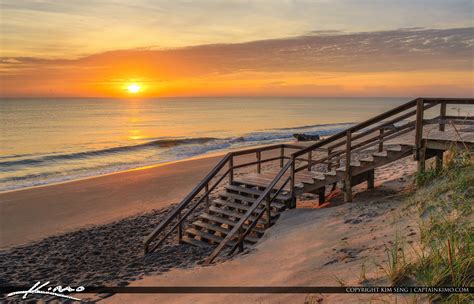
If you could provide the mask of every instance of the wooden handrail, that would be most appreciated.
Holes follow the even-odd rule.
[[[279,160],[281,170],[242,218],[218,246],[207,260],[209,263],[213,261],[228,242],[240,231],[241,235],[237,244],[242,247],[243,240],[250,230],[242,232],[243,224],[262,202],[269,199],[269,195],[278,181],[280,181],[285,172],[290,171],[290,175],[278,192],[278,193],[290,182],[290,194],[293,206],[295,198],[295,173],[306,168],[310,170],[315,164],[324,163],[328,164],[328,169],[332,167],[332,163],[345,157],[348,168],[345,180],[350,184],[350,154],[377,144],[383,148],[383,142],[415,129],[415,139],[416,157],[421,148],[423,124],[428,123],[440,123],[440,130],[444,130],[444,123],[449,119],[455,119],[455,116],[446,116],[446,104],[474,104],[474,98],[417,98],[342,131],[316,143],[304,148],[298,145],[290,144],[280,144],[247,149],[227,153],[209,173],[199,183],[159,224],[145,239],[144,246],[145,254],[155,249],[178,228],[178,235],[182,234],[182,224],[204,199],[208,202],[210,194],[226,176],[230,177],[228,182],[232,183],[235,169],[249,166],[257,165],[257,172],[260,172],[262,163]],[[439,104],[441,105],[440,116],[434,119],[428,120],[423,120],[423,113],[428,109]],[[235,165],[234,157],[256,153],[257,160]],[[397,127],[385,130],[387,126],[392,125],[416,114],[416,121]],[[262,159],[262,152],[279,149],[279,156]],[[157,243],[150,249],[150,244],[172,223],[174,219],[178,219]],[[182,211],[205,189],[205,193],[182,215]],[[318,158],[312,151],[326,151],[324,147],[328,150],[327,156]],[[354,141],[361,138],[378,131],[377,135],[361,142]],[[225,166],[228,166],[227,170],[220,176],[211,187],[210,182],[220,173]],[[289,156],[285,155],[285,149],[293,149],[298,150]],[[307,164],[296,168],[297,161],[307,162]],[[398,114],[415,107],[417,109],[406,113]],[[345,149],[335,150],[335,148],[345,145]],[[388,121],[383,121],[395,115],[399,115]],[[365,128],[380,123],[380,124],[368,129]],[[250,226],[257,224],[254,220]],[[307,154],[307,158],[300,157]],[[284,165],[286,159],[290,160]],[[471,124],[471,120],[465,124]]]
[[[227,235],[219,244],[211,254],[205,261],[205,264],[211,264],[214,260],[227,245],[229,241],[231,241],[234,236],[241,228],[244,224],[255,211],[262,202],[268,196],[275,186],[277,182],[281,179],[285,172],[290,168],[293,161],[289,160],[284,166],[262,193],[258,198],[246,212],[236,225],[232,229]]]
[[[269,208],[271,204],[275,199],[281,192],[288,183],[292,177],[288,177],[285,181],[273,195],[271,198],[266,199],[268,207],[262,209],[257,216],[247,228],[239,237],[237,241],[231,249],[228,254],[228,255],[232,255],[238,247],[240,247],[243,242],[245,238],[252,230],[254,228],[265,212],[269,213]]]
[[[284,157],[284,149],[301,149],[299,145],[283,144],[273,145],[246,149],[227,153],[219,162],[199,183],[166,217],[144,240],[144,250],[145,254],[153,251],[168,237],[177,229],[181,233],[181,226],[187,218],[205,198],[208,202],[208,196],[227,175],[229,176],[229,182],[232,183],[234,170],[240,168],[255,165],[271,161],[289,159],[289,156]],[[261,157],[256,161],[244,163],[245,164],[234,165],[233,161],[235,157],[246,155],[254,153],[260,154],[264,151],[277,150],[281,150],[283,153],[281,156],[268,159],[262,159]],[[171,229],[163,235],[164,236],[150,248],[151,243],[164,231],[166,227],[170,226],[172,221],[178,217],[178,222],[171,226]],[[205,194],[183,215],[181,213],[204,188]],[[218,175],[225,166],[229,167],[222,176],[217,181],[213,186],[209,187],[210,181]]]
[[[345,137],[348,130],[352,133],[359,131],[368,126],[383,120],[389,117],[399,113],[408,109],[415,106],[417,99],[415,99],[388,111],[372,118],[331,136],[328,138],[298,151],[292,154],[292,156],[297,157],[307,153],[310,151],[314,150],[337,140]]]

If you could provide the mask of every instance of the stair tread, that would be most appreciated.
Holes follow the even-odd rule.
[[[265,179],[261,179],[261,178],[254,176],[247,175],[240,177],[236,177],[233,182],[252,186],[256,186],[260,187],[265,188],[269,185],[272,180]],[[305,186],[301,183],[296,183],[294,188],[302,188]],[[278,190],[280,186],[278,182],[274,188],[274,190]],[[287,185],[285,188],[286,191],[289,191],[289,187],[287,183]]]
[[[213,201],[213,205],[217,204],[229,207],[246,211],[250,209],[251,207],[252,206],[226,201],[227,200],[217,199]],[[275,216],[280,213],[277,213],[273,210],[271,210],[272,217],[273,216]],[[265,205],[261,205],[255,212],[257,212],[261,210],[261,208]]]
[[[206,248],[211,247],[211,244],[189,237],[185,235],[186,236],[183,236],[181,240],[184,242],[195,246],[198,247]]]
[[[374,158],[372,157],[367,157],[362,159],[358,160],[361,162],[374,162]]]
[[[225,234],[227,234],[230,230],[219,225],[205,222],[198,220],[194,222],[193,221],[192,225],[202,228],[211,230]]]
[[[395,146],[385,148],[387,152],[388,151],[391,151],[398,152],[402,151],[402,147],[399,145]]]
[[[244,202],[253,203],[258,199],[251,197],[247,196],[243,196],[238,194],[227,192],[224,192],[219,194],[219,196],[223,198],[231,198],[231,199],[243,201]]]
[[[222,214],[227,216],[231,216],[240,219],[246,214],[233,211],[223,209],[213,206],[212,205],[209,209],[210,211]],[[250,221],[254,221],[256,218],[257,217],[252,215],[248,218]],[[262,220],[261,218],[260,220]]]
[[[197,221],[192,224],[199,227],[199,228],[203,228],[206,229],[220,232],[226,235],[231,231],[227,229],[217,225],[214,225],[200,221]],[[258,238],[248,235],[247,235],[245,239],[247,241],[250,243],[254,243],[258,242]],[[198,230],[200,229],[193,228],[193,229]]]
[[[344,171],[346,170],[346,166],[342,166],[338,168],[337,167],[336,171]],[[351,167],[359,167],[361,166],[360,163],[351,163]]]
[[[234,191],[245,192],[243,193],[259,196],[264,192],[259,190],[245,187],[242,187],[234,185],[228,185],[227,184],[226,189]],[[278,201],[279,200],[285,201],[289,199],[289,195],[285,195],[280,193],[277,197]],[[285,205],[281,203],[275,202],[282,206],[285,207]]]
[[[325,179],[325,178],[324,174],[316,174],[318,175],[314,175],[313,179],[315,180],[324,181]]]
[[[383,152],[378,152],[372,153],[372,156],[377,157],[387,157],[387,152],[385,151],[381,151]]]
[[[206,213],[203,213],[198,216],[201,218],[213,221],[219,223],[234,227],[237,223],[237,221],[232,221],[228,219],[220,217]],[[258,227],[254,227],[252,230],[255,232],[262,234],[266,231],[265,230]],[[243,225],[243,227],[244,229],[248,227],[248,225]]]
[[[219,243],[224,239],[212,233],[206,232],[205,231],[196,229],[197,228],[190,228],[186,229],[185,232],[187,234],[191,234],[205,239],[211,241],[218,243]]]
[[[324,175],[332,176],[336,176],[337,172],[334,170],[326,172],[325,171]]]

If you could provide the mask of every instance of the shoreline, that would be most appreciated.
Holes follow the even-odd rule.
[[[148,168],[137,169],[50,185],[46,185],[2,193],[0,193],[0,248],[2,249],[35,241],[51,236],[92,226],[104,224],[132,216],[142,214],[166,207],[181,200],[196,184],[218,161],[221,157],[215,156],[204,158],[161,164]]]
[[[233,150],[229,150],[221,153],[205,154],[198,157],[145,167],[48,185],[42,185],[0,193],[0,250],[40,240],[51,236],[70,232],[97,225],[101,225],[126,218],[143,214],[166,208],[175,203],[179,203],[218,162],[223,154]],[[255,155],[241,156],[242,161],[254,160]],[[247,170],[254,170],[252,166]]]
[[[271,145],[278,144],[294,144],[298,142],[276,142],[274,143],[267,144],[251,145],[242,147],[238,147],[216,151],[208,153],[201,154],[189,157],[182,159],[153,164],[129,169],[95,175],[87,176],[83,177],[75,178],[68,180],[24,187],[22,188],[0,191],[0,195],[5,194],[44,187],[60,185],[75,182],[98,178],[104,177],[117,174],[121,174],[134,171],[146,170],[182,162],[211,158],[218,157],[222,157],[228,153],[234,151],[238,151]]]

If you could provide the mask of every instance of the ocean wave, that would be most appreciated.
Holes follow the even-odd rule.
[[[223,138],[211,137],[185,138],[170,138],[152,139],[144,143],[133,145],[112,147],[98,150],[88,150],[69,153],[51,151],[47,154],[27,156],[20,154],[18,158],[0,159],[0,172],[7,173],[0,180],[0,191],[5,191],[40,185],[48,184],[111,173],[136,168],[179,160],[206,154],[258,145],[263,145],[282,142],[293,141],[293,133],[317,134],[324,137],[337,133],[354,124],[352,123],[339,123],[335,124],[323,124],[304,126],[299,126],[291,128],[278,128],[247,133],[239,136]]]
[[[210,141],[217,140],[217,138],[212,138],[204,137],[202,138],[170,139],[155,140],[136,145],[114,147],[97,150],[93,150],[70,153],[43,156],[18,160],[6,161],[0,162],[0,168],[5,167],[9,167],[21,165],[32,165],[50,161],[68,160],[85,158],[107,154],[112,154],[131,151],[144,148],[154,148],[152,147],[165,148],[181,145],[192,144],[202,144]]]
[[[340,126],[344,126],[353,125],[356,123],[354,122],[349,122],[345,123],[341,123],[323,124],[319,124],[302,126],[294,127],[276,128],[270,129],[273,130],[283,130],[281,131],[288,130],[301,130],[315,128],[325,127]]]

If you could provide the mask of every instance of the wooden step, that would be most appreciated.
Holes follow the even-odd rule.
[[[221,226],[217,224],[213,224],[206,222],[200,221],[202,220],[198,220],[192,223],[192,225],[196,227],[198,229],[205,229],[210,230],[224,234],[228,234],[228,233],[230,230]]]
[[[206,232],[205,231],[196,229],[191,227],[191,228],[186,229],[185,233],[189,236],[189,235],[193,236],[197,236],[201,238],[201,240],[204,239],[212,242],[219,243],[224,239],[212,233]]]
[[[209,209],[209,211],[223,215],[230,217],[238,218],[239,220],[246,214],[233,211],[223,209],[215,206],[211,206]],[[248,220],[253,221],[256,219],[256,216],[251,215],[248,219]],[[265,218],[261,218],[259,221],[259,222],[263,222]]]
[[[323,173],[324,175],[331,176],[336,176],[337,173],[336,170],[334,170],[327,172]]]
[[[244,176],[240,177],[234,178],[234,183],[239,184],[243,184],[248,186],[265,188],[270,184],[272,180],[264,179],[252,176]],[[303,184],[301,183],[296,183],[295,186],[297,188],[303,188]],[[277,184],[274,188],[274,190],[278,190],[280,188],[281,184],[282,183],[277,183]],[[284,189],[285,190],[289,191],[289,182]]]
[[[315,174],[313,177],[314,180],[317,181],[324,181],[325,179],[325,178],[324,174],[320,173],[321,174]]]
[[[220,193],[219,196],[224,199],[232,199],[233,201],[237,201],[246,202],[251,204],[255,202],[256,202],[257,199],[253,197],[247,196],[245,196],[238,194],[227,192],[222,192],[224,193]]]
[[[198,220],[192,224],[197,227],[199,228],[197,229],[205,229],[210,230],[215,232],[219,232],[225,235],[226,235],[231,231],[227,229],[217,225],[204,222]],[[251,243],[256,243],[258,240],[258,238],[247,235],[246,240]]]
[[[210,244],[187,236],[183,236],[181,240],[184,242],[194,246],[203,248],[207,248],[211,246]]]
[[[227,184],[226,189],[232,191],[239,192],[243,194],[251,195],[259,197],[263,192],[263,191],[251,188],[246,187],[242,187],[234,185],[228,185]],[[289,195],[280,193],[277,197],[276,199],[281,201],[285,201],[289,200]],[[277,206],[278,205],[282,207],[286,207],[286,205],[284,204],[275,202]],[[272,191],[273,195],[276,191]]]
[[[221,217],[214,215],[212,215],[207,213],[203,213],[198,216],[203,219],[212,221],[217,223],[226,225],[230,227],[234,227],[237,223],[237,221],[233,221],[226,218]],[[259,227],[255,227],[251,230],[259,234],[264,234],[265,230]],[[245,229],[249,226],[245,224],[243,227]]]
[[[368,157],[366,158],[361,159],[359,160],[362,164],[362,162],[369,163],[374,162],[374,158],[372,157]]]
[[[246,212],[247,211],[251,208],[251,206],[238,203],[230,202],[225,200],[217,199],[213,201],[213,205],[217,207],[219,207],[215,205],[218,205],[232,208],[241,210]],[[263,202],[255,211],[255,213],[259,212],[265,205]],[[273,217],[278,215],[280,213],[273,210],[271,210],[271,214]]]
[[[386,151],[396,152],[400,152],[402,151],[402,147],[399,145],[395,146],[393,146],[385,148]]]
[[[336,171],[343,172],[347,171],[346,170],[346,166],[342,166],[338,168],[337,167]],[[356,167],[360,167],[361,166],[360,163],[351,163],[351,167],[356,168]]]
[[[372,153],[373,158],[374,157],[387,157],[387,151],[380,151],[382,152],[378,152]]]

